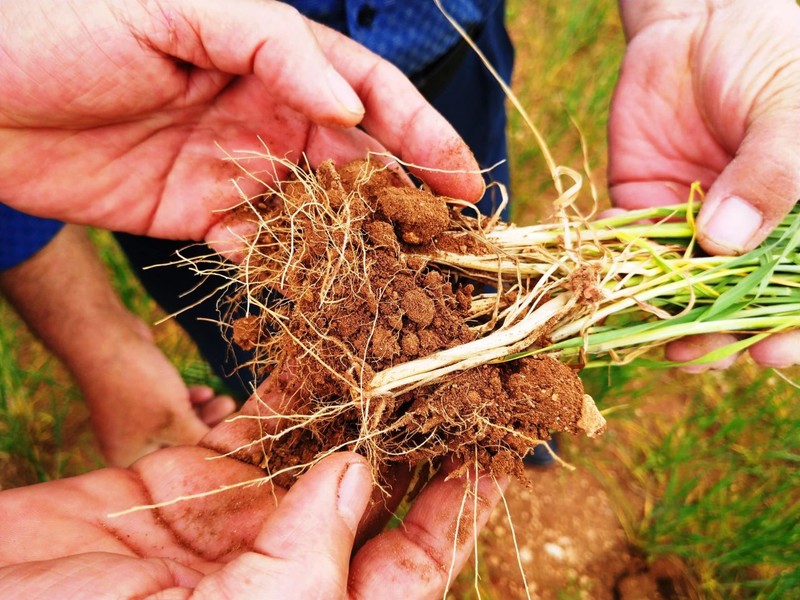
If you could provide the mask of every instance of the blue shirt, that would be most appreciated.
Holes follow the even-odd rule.
[[[17,211],[0,202],[0,271],[14,266],[29,258],[48,243],[58,232],[64,224],[60,222],[48,219],[37,218]]]
[[[286,0],[309,18],[333,28],[358,42],[397,66],[408,75],[413,75],[447,52],[461,37],[439,10],[432,0]],[[492,11],[500,5],[499,0],[442,0],[442,6],[465,30],[485,23]]]

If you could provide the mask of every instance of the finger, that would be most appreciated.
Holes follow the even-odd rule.
[[[171,414],[172,423],[160,433],[157,439],[153,440],[153,444],[151,448],[140,455],[140,457],[154,450],[168,446],[192,445],[199,442],[209,431],[209,426],[200,419],[192,410]]]
[[[253,547],[253,551],[239,557],[220,571],[202,581],[195,591],[201,597],[251,598],[268,590],[271,598],[342,598],[346,590],[349,560],[357,526],[369,499],[372,487],[371,472],[363,458],[350,452],[328,456],[300,478],[283,499],[278,509],[267,519]]]
[[[216,396],[211,400],[196,408],[201,419],[204,423],[210,427],[217,425],[235,412],[237,406],[235,401],[231,396],[225,395]]]
[[[614,207],[600,211],[598,214],[593,217],[592,221],[599,222],[608,219],[625,215],[629,212],[627,209],[619,208]],[[630,223],[634,225],[652,225],[656,221],[653,219],[640,219]]]
[[[707,334],[688,336],[667,344],[665,348],[665,356],[667,360],[678,362],[689,362],[699,359],[716,350],[737,341],[736,337],[730,334],[722,333]],[[731,366],[737,358],[738,354],[734,353],[722,359],[709,363],[681,366],[682,370],[689,373],[699,373],[709,370],[718,370],[725,369]]]
[[[310,133],[306,153],[310,164],[314,169],[326,160],[332,160],[335,164],[340,166],[355,160],[363,160],[371,153],[387,153],[386,148],[378,141],[363,131],[357,128],[339,129],[320,127],[314,127]]]
[[[650,181],[622,182],[610,186],[609,190],[613,205],[628,210],[642,209],[657,206],[668,206],[685,203],[690,193],[690,186],[677,182],[652,180]]]
[[[194,385],[188,387],[190,403],[193,405],[195,411],[205,425],[212,426],[216,425],[236,410],[236,403],[233,398],[227,395],[216,395],[215,391],[210,387],[205,385]]]
[[[800,197],[800,136],[796,135],[800,127],[800,110],[793,106],[785,110],[776,110],[751,124],[735,157],[710,188],[697,220],[698,240],[702,247],[713,254],[734,255],[749,251],[759,244],[789,212]],[[797,98],[798,90],[792,97]]]
[[[476,488],[473,471],[469,480],[462,477],[446,481],[447,472],[440,472],[424,489],[399,527],[370,540],[356,555],[351,565],[350,596],[361,598],[382,598],[388,600],[395,598],[441,598],[445,590],[470,556],[477,533],[484,525],[494,507],[500,499],[503,485],[497,485],[489,475],[481,475]]]
[[[341,126],[353,126],[360,122],[364,113],[363,105],[351,86],[337,71],[322,51],[307,19],[292,7],[281,2],[257,2],[239,1],[222,3],[211,1],[184,0],[149,9],[150,29],[139,34],[157,50],[203,69],[238,75],[255,74],[272,96],[303,114],[316,123]]]
[[[430,186],[437,193],[476,202],[484,192],[484,182],[472,152],[454,129],[423,97],[397,68],[362,48],[354,41],[342,37],[332,30],[314,24],[314,31],[331,60],[351,84],[364,103],[366,110],[362,125],[366,131],[402,160],[425,168],[410,167],[412,171]]]
[[[626,209],[613,207],[601,211],[595,215],[594,220],[601,220],[614,217],[620,216],[625,214],[628,212]]]
[[[187,386],[190,402],[194,405],[198,405],[203,404],[211,400],[215,395],[214,391],[210,386],[204,385],[193,385]]]
[[[800,330],[794,330],[771,335],[749,347],[749,353],[755,361],[763,366],[778,368],[787,368],[791,366],[800,364]]]
[[[211,226],[205,237],[205,241],[212,250],[231,263],[240,264],[245,260],[248,250],[251,246],[252,240],[258,232],[258,223],[253,220],[242,220],[240,216],[232,212],[223,215],[222,219]]]

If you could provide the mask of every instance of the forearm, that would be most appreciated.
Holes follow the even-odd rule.
[[[0,288],[27,324],[58,357],[77,375],[86,367],[98,364],[102,357],[109,355],[120,342],[114,335],[133,335],[137,322],[124,307],[110,284],[105,270],[83,228],[67,225],[49,244],[35,255],[19,265],[0,273]]]

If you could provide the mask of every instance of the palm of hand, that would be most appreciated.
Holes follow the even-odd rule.
[[[651,32],[644,32],[631,42],[623,66],[610,117],[609,135],[610,185],[615,202],[627,208],[639,208],[660,204],[676,204],[686,200],[691,183],[699,179],[706,190],[731,159],[732,153],[721,145],[708,119],[727,116],[707,111],[698,98],[694,71],[691,65],[692,37],[681,22],[670,22]]]
[[[139,597],[178,585],[194,588],[203,573],[218,569],[238,554],[242,545],[253,542],[261,524],[274,507],[268,486],[228,492],[224,504],[214,497],[191,502],[201,511],[193,514],[188,503],[112,518],[107,515],[136,506],[171,499],[183,494],[214,489],[219,484],[258,476],[261,471],[232,459],[206,460],[212,453],[200,448],[183,447],[163,450],[144,460],[132,471],[106,469],[78,478],[49,483],[58,498],[57,504],[52,502],[53,496],[32,495],[29,488],[5,492],[4,505],[10,514],[46,515],[52,527],[49,536],[39,537],[37,519],[18,519],[8,525],[7,538],[20,541],[14,548],[3,548],[2,563],[43,561],[26,566],[34,573],[51,573],[66,597],[91,590],[114,590],[115,597]],[[72,578],[50,568],[62,560],[59,556],[69,556],[74,569]],[[196,503],[205,503],[206,512]]]

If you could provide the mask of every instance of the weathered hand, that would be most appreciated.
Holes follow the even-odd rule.
[[[156,451],[128,469],[106,469],[78,477],[0,493],[0,510],[4,516],[3,536],[0,540],[0,597],[33,598],[49,596],[55,588],[61,598],[149,597],[250,598],[441,598],[453,563],[456,574],[471,553],[473,524],[482,526],[499,498],[500,488],[486,477],[479,478],[478,499],[469,499],[469,508],[477,507],[478,514],[461,520],[456,548],[453,539],[466,485],[463,479],[446,480],[442,472],[426,486],[405,518],[403,526],[372,538],[351,557],[357,527],[372,493],[371,476],[363,458],[351,453],[334,454],[318,463],[287,492],[268,484],[237,487],[217,494],[111,518],[110,513],[257,479],[265,475],[260,469],[205,447],[178,447]],[[226,422],[210,433],[206,446],[241,446],[254,420]],[[273,404],[281,399],[263,392],[262,401]],[[258,408],[252,400],[246,411],[255,412]]]
[[[25,212],[159,237],[203,239],[219,216],[212,213],[240,201],[229,179],[241,174],[233,164],[220,161],[224,151],[264,150],[259,138],[274,156],[300,160],[304,152],[312,164],[327,158],[344,160],[364,156],[367,149],[380,150],[385,147],[406,161],[442,169],[478,169],[470,152],[451,126],[429,105],[398,70],[346,37],[300,16],[298,12],[281,2],[180,0],[92,0],[78,4],[13,0],[4,4],[0,40],[0,199]],[[424,172],[423,179],[443,193],[475,200],[483,190],[481,176]],[[266,182],[285,175],[285,169],[266,160],[251,160],[246,165]],[[258,193],[262,188],[251,179],[241,181],[246,193]]]
[[[0,292],[14,307],[30,328],[67,367],[78,386],[88,409],[95,435],[107,465],[125,467],[146,454],[167,445],[196,444],[216,425],[237,409],[234,400],[203,386],[187,386],[175,367],[158,347],[150,327],[129,312],[109,283],[106,271],[83,227],[67,225],[43,248],[21,263],[0,273]],[[79,293],[75,291],[76,282],[80,282]]]
[[[609,183],[613,201],[624,209],[685,202],[692,182],[699,180],[708,193],[698,218],[698,240],[704,249],[715,254],[738,254],[756,247],[800,198],[800,111],[798,103],[800,96],[800,7],[792,0],[769,0],[759,3],[742,0],[696,2],[691,0],[621,0],[620,5],[629,44],[611,111],[609,130]],[[761,341],[751,352],[762,365],[785,366],[800,362],[800,332],[790,332]],[[673,346],[670,352],[685,359],[694,358],[711,341],[712,347],[723,341],[717,338]]]

